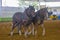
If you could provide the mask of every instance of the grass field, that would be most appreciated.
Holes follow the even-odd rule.
[[[3,21],[1,22],[6,21],[12,21],[12,18],[0,18],[0,21]]]
[[[14,31],[14,36],[10,36],[9,34],[11,29],[12,23],[13,22],[0,22],[0,40],[60,40],[60,21],[58,20],[54,21],[48,20],[50,21],[46,21],[45,20],[44,25],[46,29],[46,35],[44,36],[42,36],[42,28],[40,27],[38,27],[38,34],[34,36],[33,35],[29,35],[28,38],[25,38],[22,34],[20,37],[17,33],[16,35],[17,29],[17,27]]]

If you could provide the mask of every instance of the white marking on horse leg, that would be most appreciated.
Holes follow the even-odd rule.
[[[10,35],[13,36],[13,31],[11,31]]]
[[[42,29],[43,27],[43,32],[42,34],[44,37],[45,33],[45,28],[43,24],[41,24]]]
[[[43,30],[43,34],[42,34],[44,37],[45,33],[45,27]]]
[[[32,33],[34,36],[34,26],[32,29]]]
[[[12,25],[12,31],[11,29],[10,35],[13,36],[14,25],[13,27]]]
[[[13,32],[15,31],[13,31],[16,26],[14,25],[17,25],[13,23],[11,27],[12,27],[12,29],[10,35],[13,36]]]
[[[21,31],[19,29],[19,35],[21,35]]]

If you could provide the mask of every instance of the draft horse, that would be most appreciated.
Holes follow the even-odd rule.
[[[33,32],[33,36],[35,34],[37,34],[37,26],[40,25],[41,25],[41,26],[43,30],[42,36],[43,35],[44,37],[45,33],[45,29],[44,24],[44,20],[47,20],[48,16],[47,15],[48,11],[47,8],[43,8],[39,10],[36,12],[35,11],[35,16],[30,18],[33,19],[31,21],[34,25],[33,30],[29,32],[29,34]],[[38,22],[39,22],[39,23],[38,24]],[[34,32],[34,30],[35,30],[35,31]]]
[[[12,20],[13,18],[12,23],[13,23],[11,33],[10,33],[12,37],[13,33],[14,30],[17,26],[19,35],[21,35],[21,28],[23,24],[24,26],[25,32],[24,30],[25,34],[24,32],[25,37],[28,33],[28,26],[31,24],[30,19],[32,19],[28,17],[30,16],[31,18],[31,14],[34,14],[35,12],[35,8],[33,6],[29,6],[27,9],[26,8],[24,12],[17,12],[13,15]]]

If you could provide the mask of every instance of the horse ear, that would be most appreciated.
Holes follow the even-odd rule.
[[[33,6],[34,8],[34,5]]]

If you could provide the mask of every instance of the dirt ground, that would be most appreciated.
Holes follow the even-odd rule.
[[[60,21],[58,20],[54,21],[48,20],[50,21],[46,21],[45,20],[44,25],[46,29],[46,35],[44,36],[42,36],[42,28],[38,26],[38,31],[37,35],[33,36],[32,34],[30,35],[26,38],[25,38],[23,34],[20,36],[15,32],[17,32],[17,28],[15,28],[14,33],[13,37],[12,35],[11,37],[9,34],[11,30],[12,22],[0,22],[0,40],[60,40]]]

